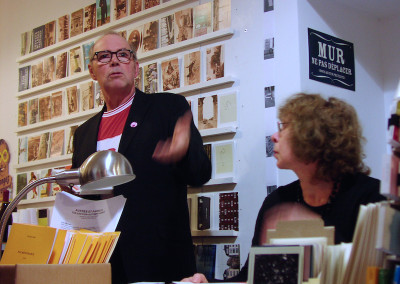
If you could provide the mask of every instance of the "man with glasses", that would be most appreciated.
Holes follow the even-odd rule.
[[[112,149],[121,153],[130,161],[136,177],[132,182],[114,187],[112,191],[113,195],[122,195],[127,198],[126,204],[117,228],[121,233],[117,246],[111,259],[113,283],[150,282],[160,282],[178,280],[193,274],[196,269],[191,236],[187,200],[187,185],[200,186],[211,178],[211,164],[203,148],[202,138],[194,124],[188,103],[184,97],[176,94],[166,93],[146,94],[135,88],[134,82],[139,69],[135,52],[128,42],[117,33],[110,32],[97,39],[90,52],[91,59],[89,69],[92,79],[98,81],[106,104],[99,113],[81,125],[75,132],[72,166],[78,168],[88,156],[96,151]]]

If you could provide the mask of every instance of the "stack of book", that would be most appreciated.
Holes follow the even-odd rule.
[[[98,263],[108,263],[119,237],[120,232],[111,232],[97,233],[84,230],[68,230],[58,229],[51,227],[14,223],[11,227],[9,238],[3,255],[1,259],[0,264],[75,264]]]

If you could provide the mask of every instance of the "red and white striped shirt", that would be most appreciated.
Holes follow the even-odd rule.
[[[118,149],[123,130],[134,98],[134,94],[128,101],[114,109],[107,112],[104,112],[100,124],[97,142],[97,151],[105,150],[109,150],[118,151]]]

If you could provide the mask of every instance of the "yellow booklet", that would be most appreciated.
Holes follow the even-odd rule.
[[[77,263],[80,256],[85,245],[87,238],[87,234],[83,234],[78,232],[74,235],[74,244],[72,248],[71,247],[71,251],[69,259],[67,263],[70,264],[75,264]]]
[[[67,230],[59,229],[57,229],[57,234],[56,238],[51,255],[48,263],[51,264],[58,264],[59,262],[60,257],[62,253],[65,241]]]
[[[57,230],[56,228],[33,225],[14,223],[11,228],[10,234],[5,249],[4,253],[1,259],[0,264],[46,264],[48,261],[51,254]]]

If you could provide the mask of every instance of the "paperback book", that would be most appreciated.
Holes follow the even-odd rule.
[[[157,63],[150,63],[152,64],[145,65],[143,69],[144,76],[144,89],[145,93],[154,93],[158,92],[158,74]]]
[[[180,87],[180,79],[179,62],[178,58],[172,58],[172,59],[164,61],[161,64],[162,79],[163,85],[163,91],[166,91],[178,88]]]
[[[56,40],[56,21],[52,21],[46,24],[45,25],[45,47],[51,46],[51,45],[55,44]]]
[[[158,48],[158,41],[159,31],[158,27],[159,23],[158,20],[156,21],[152,21],[147,23],[143,25],[143,49],[142,47],[143,52],[154,50]]]
[[[170,46],[168,45],[174,44],[175,36],[175,32],[174,34],[175,28],[174,30],[175,26],[174,14],[172,14],[161,18],[160,23],[160,35],[161,47]]]
[[[70,37],[74,37],[75,36],[83,33],[83,20],[84,10],[82,9],[80,9],[72,13],[71,14],[71,20],[70,33]]]
[[[28,102],[26,101],[18,104],[18,127],[26,126],[27,124],[27,108]]]
[[[194,7],[193,9],[194,29],[194,37],[197,37],[212,32],[213,29],[212,24],[212,2],[208,2]]]
[[[43,25],[33,29],[32,34],[32,51],[34,52],[41,49],[45,47],[45,25]]]
[[[69,14],[68,14],[58,18],[58,29],[57,27],[58,35],[58,42],[60,42],[69,38],[69,18],[70,18]]]
[[[192,8],[189,8],[182,10],[175,13],[175,42],[180,42],[193,38],[193,10]]]
[[[58,91],[56,92],[51,94],[51,118],[56,118],[62,116],[63,112],[63,93],[62,91]]]
[[[200,51],[195,51],[184,55],[184,82],[185,86],[191,85],[195,84],[200,83],[201,75],[201,56]]]
[[[50,105],[51,96],[49,95],[42,97],[39,98],[39,121],[42,122],[51,119],[51,103]]]
[[[84,33],[85,32],[92,30],[96,28],[96,3],[92,3],[94,4],[89,5],[84,8],[83,29]]]
[[[73,75],[82,72],[83,68],[82,69],[83,63],[82,61],[83,57],[81,47],[76,47],[70,50],[70,55],[69,60],[70,70],[69,75]]]
[[[206,75],[207,81],[214,79],[220,78],[224,77],[224,47],[223,45],[219,45],[209,48],[207,48],[206,53],[206,62],[207,66],[206,71]]]

